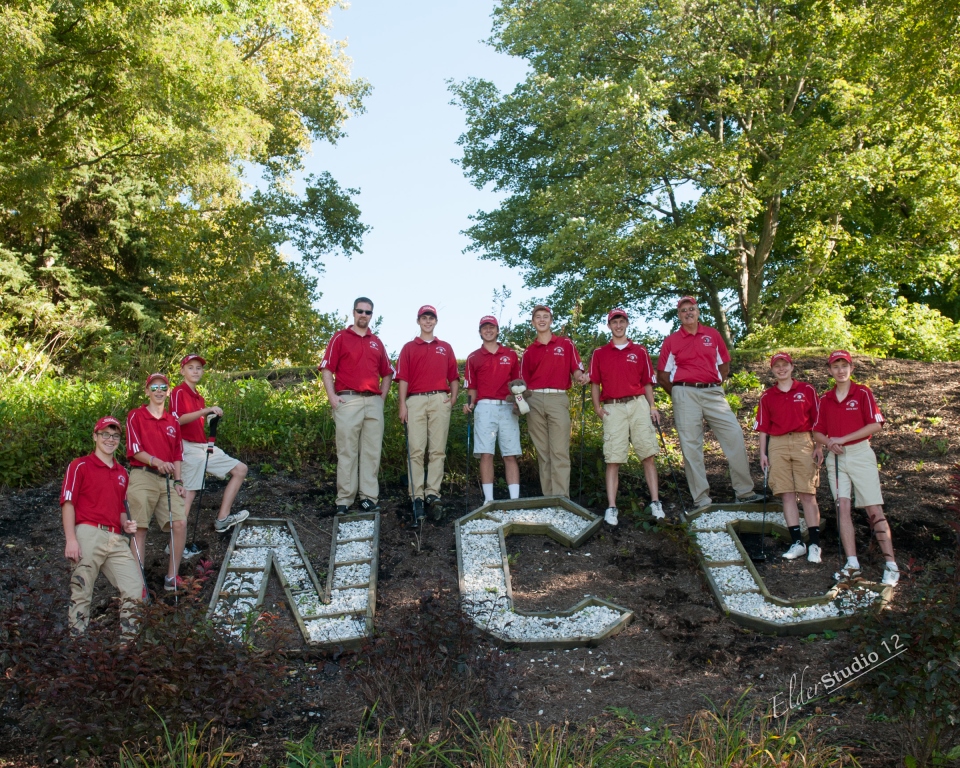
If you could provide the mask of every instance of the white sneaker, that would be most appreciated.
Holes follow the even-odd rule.
[[[618,511],[616,507],[610,507],[606,509],[604,517],[606,523],[612,526],[616,526],[618,523]]]
[[[665,513],[663,509],[662,505],[660,501],[652,501],[650,507],[651,513],[654,518],[659,520],[665,518]]]
[[[791,546],[782,556],[784,559],[791,560],[797,559],[807,553],[807,547],[801,542],[794,542]]]
[[[900,573],[898,568],[892,569],[888,567],[885,567],[882,579],[882,584],[892,586],[897,585],[900,577]]]
[[[819,545],[811,544],[808,549],[808,553],[807,560],[812,563],[821,563],[821,549]]]

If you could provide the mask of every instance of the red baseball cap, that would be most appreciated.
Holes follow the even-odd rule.
[[[491,315],[486,315],[481,318],[479,322],[479,328],[486,324],[491,324],[499,329],[499,324],[497,318]]]
[[[197,360],[202,366],[206,366],[206,360],[199,355],[195,354],[189,354],[181,360],[180,365],[182,367],[192,361]]]
[[[120,430],[121,430],[121,425],[119,421],[112,416],[105,416],[98,420],[94,428],[94,432],[99,432],[109,426],[113,426]]]
[[[544,310],[548,312],[552,316],[552,309],[548,306],[541,304],[537,304],[539,305],[534,306],[532,310],[531,315],[536,314],[537,311]]]
[[[679,299],[677,303],[677,310],[685,303],[691,303],[695,306],[698,306],[698,303],[695,297],[689,296],[684,296]]]
[[[629,320],[628,313],[623,309],[618,307],[612,310],[608,313],[608,317],[607,321],[608,325],[612,319],[616,317],[621,316],[628,320]]]
[[[792,357],[788,353],[782,352],[777,352],[771,357],[770,362],[771,369],[776,361],[783,360],[793,365]]]
[[[437,312],[434,306],[430,305],[422,305],[418,311],[417,316],[418,320],[423,314],[431,314],[435,317],[438,317]]]
[[[839,360],[844,360],[852,364],[853,362],[850,353],[845,350],[836,350],[830,354],[827,364],[830,365]]]
[[[170,384],[169,380],[164,374],[160,373],[151,373],[147,378],[145,386],[149,386],[152,381],[156,379],[162,379],[164,383],[168,385]]]

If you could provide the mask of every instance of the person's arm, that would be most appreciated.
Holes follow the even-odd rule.
[[[464,404],[463,409],[464,414],[470,414],[474,409],[476,401],[477,391],[476,389],[467,389],[467,402]]]
[[[729,378],[730,365],[728,361],[728,363],[723,363],[718,365],[718,369],[721,377],[721,383]]]
[[[66,542],[64,553],[65,557],[75,563],[79,562],[82,556],[81,548],[76,538],[75,509],[71,501],[67,501],[62,506],[62,519]]]
[[[322,382],[327,395],[328,401],[334,410],[343,402],[343,398],[339,397],[335,392],[334,377],[333,373],[329,369],[325,368],[321,370]]]
[[[769,466],[769,462],[767,453],[768,439],[768,434],[764,432],[759,432],[759,441],[760,463],[761,469],[765,469]]]
[[[147,466],[155,469],[162,474],[168,474],[172,475],[179,471],[175,469],[175,462],[165,462],[145,451],[141,450],[133,455],[132,458]]]
[[[223,412],[221,408],[214,406],[209,406],[200,410],[189,413],[178,417],[178,421],[181,426],[191,423],[199,419],[204,418],[211,413],[221,417],[223,416]]]
[[[838,454],[844,453],[843,446],[848,443],[855,442],[869,437],[882,429],[882,424],[878,422],[873,422],[867,424],[859,429],[846,435],[828,438],[827,437],[823,443],[829,451]]]
[[[657,382],[669,395],[672,391],[673,386],[670,380],[669,372],[662,370],[657,370]]]
[[[383,377],[381,381],[381,398],[385,401],[387,397],[391,385],[393,380],[393,373],[391,372]]]
[[[605,416],[610,414],[603,408],[600,399],[600,393],[601,389],[599,384],[595,383],[591,383],[591,397],[593,404],[595,414],[601,419]]]
[[[450,387],[450,396],[449,400],[450,406],[452,409],[459,395],[459,389],[460,385],[459,378],[449,381]]]
[[[659,425],[661,417],[659,411],[656,407],[652,384],[647,384],[644,388],[644,396],[648,403],[653,423]]]
[[[186,493],[183,485],[181,472],[182,470],[182,461],[179,460],[172,463],[173,469],[172,473],[174,480],[173,479],[174,489],[179,496],[184,497]]]
[[[399,418],[402,423],[406,423],[408,418],[408,412],[406,402],[409,384],[406,380],[398,380],[398,412]]]

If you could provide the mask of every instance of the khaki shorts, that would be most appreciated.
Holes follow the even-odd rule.
[[[183,441],[183,457],[181,472],[185,490],[198,491],[203,487],[203,472],[206,461],[206,472],[222,479],[236,467],[240,462],[227,454],[219,448],[215,446],[208,460],[206,452],[207,444]]]
[[[651,419],[649,404],[643,396],[625,403],[603,403],[603,408],[609,413],[602,418],[603,428],[603,449],[605,462],[609,464],[627,464],[630,443],[632,444],[637,455],[641,460],[657,454],[658,448],[656,432]]]
[[[170,508],[167,502],[167,482],[165,477],[137,468],[131,468],[127,497],[132,519],[136,521],[139,529],[149,529],[151,516],[156,520],[161,531],[167,532],[170,527],[170,520],[177,521],[186,520],[183,499],[176,493],[172,477],[170,481]]]
[[[815,446],[811,432],[794,432],[781,435],[768,437],[768,457],[770,462],[769,485],[774,495],[782,495],[788,493],[816,494],[819,478],[819,470],[813,458]]]
[[[844,446],[845,453],[836,457],[839,468],[839,495],[837,491],[837,480],[835,476],[835,454],[824,452],[830,486],[834,499],[841,498],[853,499],[855,507],[859,508],[883,504],[879,474],[876,458],[868,440],[859,443]]]

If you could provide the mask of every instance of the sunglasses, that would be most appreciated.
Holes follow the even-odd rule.
[[[152,392],[160,391],[165,392],[168,390],[168,385],[164,384],[153,384],[149,386],[149,390]]]
[[[372,310],[355,309],[354,311],[356,314],[365,315],[372,315]]]

